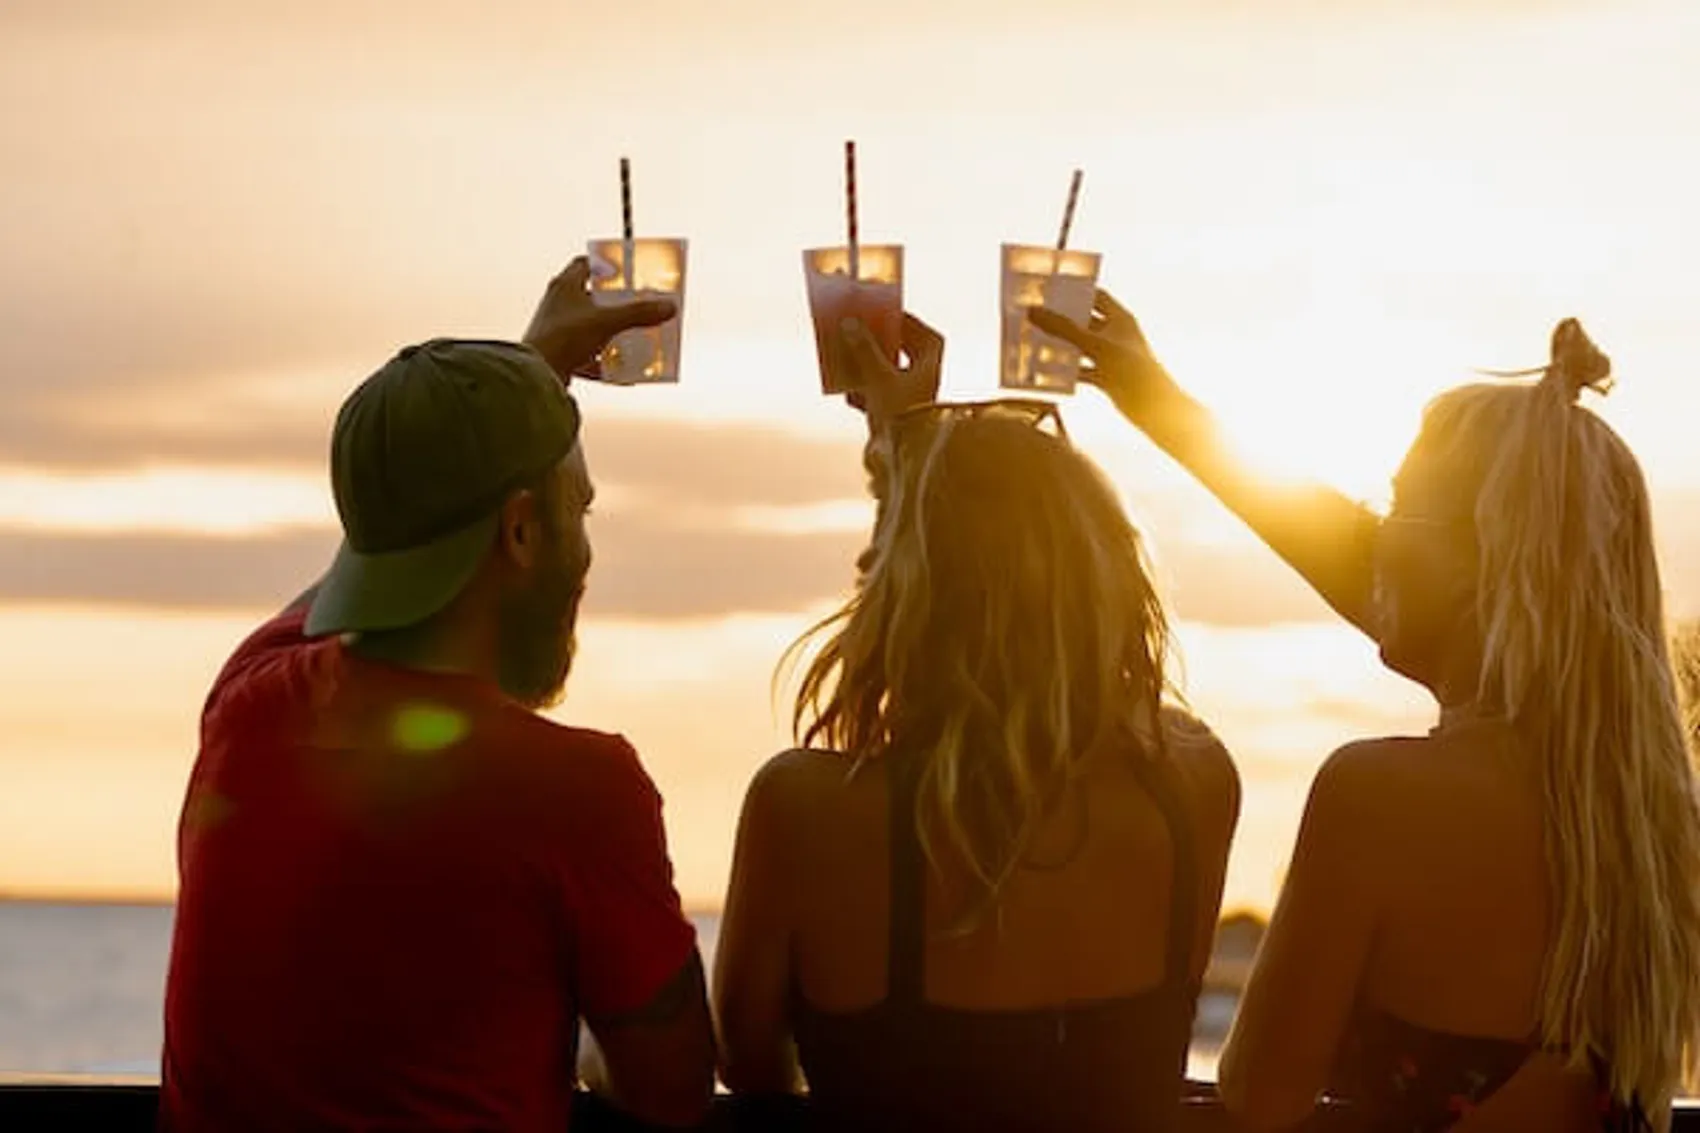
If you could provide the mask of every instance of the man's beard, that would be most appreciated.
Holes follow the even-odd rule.
[[[535,585],[504,597],[500,613],[499,636],[499,684],[506,695],[534,710],[550,707],[560,700],[576,653],[576,622],[584,585],[584,574],[569,570],[564,563],[554,563],[539,572]]]

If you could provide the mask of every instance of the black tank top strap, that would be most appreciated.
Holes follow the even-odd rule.
[[[893,753],[888,767],[890,884],[887,1002],[895,1006],[918,1006],[924,1002],[925,914],[925,859],[916,825],[916,808],[922,764],[912,753]],[[1182,799],[1171,765],[1161,756],[1154,758],[1141,754],[1132,760],[1135,773],[1159,810],[1169,833],[1172,849],[1171,887],[1165,954],[1164,985],[1189,990],[1199,894],[1196,842],[1191,817]]]
[[[1164,983],[1171,988],[1190,989],[1195,932],[1198,921],[1199,877],[1196,848],[1197,844],[1191,815],[1184,802],[1172,765],[1161,753],[1154,757],[1141,753],[1132,760],[1135,773],[1157,806],[1167,826],[1172,848],[1171,889],[1169,904]]]
[[[925,860],[916,823],[916,813],[922,762],[913,752],[893,751],[888,758],[890,885],[887,1004],[912,1009],[924,1002],[925,919]]]

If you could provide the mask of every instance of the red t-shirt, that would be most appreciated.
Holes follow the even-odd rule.
[[[166,996],[161,1118],[169,1133],[283,1130],[563,1130],[568,1122],[579,1017],[624,1012],[646,1004],[687,961],[696,941],[671,879],[657,791],[623,738],[556,725],[519,706],[481,680],[388,667],[350,655],[336,639],[304,640],[302,609],[262,626],[229,660],[209,696],[179,832],[180,887]]]

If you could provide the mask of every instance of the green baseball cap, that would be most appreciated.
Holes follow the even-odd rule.
[[[310,636],[401,628],[422,622],[447,606],[472,579],[495,540],[502,503],[514,492],[548,471],[578,444],[580,411],[549,364],[532,348],[512,342],[436,339],[404,349],[350,394],[338,413],[331,444],[331,479],[345,539],[308,612],[304,631]]]

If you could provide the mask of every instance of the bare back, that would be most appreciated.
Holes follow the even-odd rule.
[[[1632,1127],[1636,1114],[1614,1104],[1602,1083],[1540,1054],[1540,991],[1551,932],[1539,759],[1500,722],[1473,721],[1443,726],[1426,738],[1373,740],[1350,745],[1330,756],[1313,783],[1292,864],[1220,1067],[1224,1100],[1247,1129],[1283,1129],[1308,1114],[1320,1090],[1346,1099],[1363,1121],[1423,1131],[1451,1128],[1462,1114],[1482,1109],[1486,1128],[1530,1127],[1531,1114],[1560,1115],[1588,1129]]]
[[[1166,751],[1105,751],[1080,762],[1075,780],[1036,826],[1029,846],[988,913],[966,922],[956,877],[930,868],[914,818],[927,751],[908,750],[852,769],[843,757],[823,752],[789,751],[769,763],[746,800],[717,973],[726,1078],[733,1089],[751,1093],[787,1088],[805,1071],[817,1113],[829,1128],[932,1129],[960,1124],[985,1129],[1168,1129],[1178,1117],[1187,1048],[1238,808],[1238,781],[1226,751],[1203,727],[1172,713]]]
[[[1439,1031],[1525,1041],[1535,1035],[1542,968],[1550,937],[1549,884],[1543,849],[1541,784],[1534,756],[1519,746],[1503,724],[1479,721],[1442,729],[1425,739],[1380,741],[1359,747],[1363,759],[1374,759],[1377,782],[1366,794],[1361,844],[1384,881],[1375,937],[1360,986],[1363,1003],[1416,1025]]]
[[[1014,1009],[1108,999],[1147,990],[1163,977],[1173,852],[1162,815],[1127,760],[1144,757],[1130,754],[1096,760],[1042,824],[1026,866],[1013,875],[992,918],[966,935],[948,932],[952,914],[935,880],[927,885],[926,999],[945,1007]],[[810,1004],[825,1011],[850,1011],[869,1006],[886,996],[891,819],[886,767],[873,762],[851,776],[843,758],[818,751],[785,754],[788,806],[798,817],[791,869],[808,883],[797,886],[793,928],[796,987]],[[1196,969],[1201,972],[1212,937],[1238,803],[1238,781],[1228,754],[1215,738],[1195,726],[1171,729],[1170,752],[1184,804],[1191,813],[1199,878]]]

